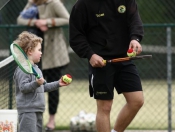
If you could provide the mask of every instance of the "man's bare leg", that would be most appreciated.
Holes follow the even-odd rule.
[[[100,132],[110,132],[110,113],[113,100],[96,100],[97,104],[97,108],[96,123],[97,131]]]
[[[123,132],[131,122],[134,118],[139,110],[142,106],[144,102],[143,92],[141,91],[139,91],[137,92],[123,93],[123,94],[125,98],[127,103],[125,105],[121,110],[117,118],[116,122],[114,126],[114,130],[116,130],[118,132]]]

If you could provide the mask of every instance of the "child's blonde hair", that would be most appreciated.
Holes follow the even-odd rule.
[[[31,51],[32,50],[36,47],[38,43],[42,43],[43,39],[42,38],[37,36],[34,34],[27,31],[23,31],[22,33],[18,35],[18,37],[13,43],[17,44],[23,49],[26,54],[30,48]]]

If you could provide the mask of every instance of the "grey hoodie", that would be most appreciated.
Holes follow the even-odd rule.
[[[53,82],[49,83],[47,83],[44,85],[38,86],[40,85],[36,82],[36,78],[35,76],[31,74],[27,74],[22,71],[19,67],[17,67],[14,74],[14,79],[16,90],[16,99],[18,114],[20,114],[26,112],[44,112],[45,108],[45,96],[44,92],[49,92],[55,90],[59,88],[59,84],[58,81]],[[38,74],[42,77],[43,76],[41,71],[36,64],[35,66],[34,64],[34,68]]]

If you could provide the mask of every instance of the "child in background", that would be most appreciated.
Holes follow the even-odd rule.
[[[27,54],[28,58],[36,71],[41,77],[42,78],[38,79],[33,75],[24,73],[18,66],[16,69],[14,75],[14,79],[16,90],[16,99],[18,115],[19,127],[19,131],[17,132],[42,132],[43,126],[43,113],[45,109],[45,93],[43,92],[49,92],[58,89],[59,87],[69,85],[62,81],[62,79],[50,83],[46,83],[45,85],[42,84],[46,81],[44,79],[41,71],[36,64],[40,61],[41,57],[42,54],[41,49],[42,38],[39,37],[33,34],[26,31],[23,31],[14,42],[15,43],[19,45],[24,51]]]

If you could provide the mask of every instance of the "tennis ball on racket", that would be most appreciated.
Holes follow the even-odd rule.
[[[72,78],[71,75],[67,74],[62,77],[63,83],[64,81],[67,85],[68,84],[72,82]]]
[[[128,57],[135,57],[136,56],[136,52],[134,51],[132,50],[134,49],[128,49],[127,53]]]

